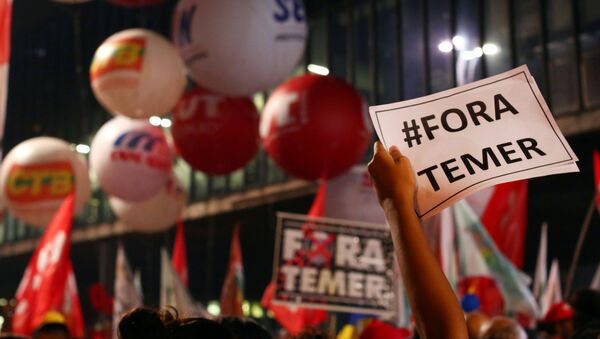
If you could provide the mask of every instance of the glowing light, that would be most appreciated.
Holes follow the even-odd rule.
[[[484,54],[489,55],[494,55],[499,53],[499,48],[496,44],[492,43],[486,43],[482,46],[482,50]]]
[[[149,120],[150,124],[154,126],[160,126],[162,121],[163,120],[159,117],[157,116],[153,116],[149,118]]]
[[[75,150],[79,153],[83,154],[87,154],[89,153],[91,149],[89,145],[83,144],[78,144],[77,146],[76,144]]]
[[[460,53],[460,57],[464,60],[471,60],[479,58],[483,55],[483,51],[481,47],[477,47],[470,51],[464,51]]]
[[[207,306],[207,309],[208,313],[214,316],[216,316],[220,315],[220,306],[218,301],[210,301]]]
[[[466,47],[467,42],[465,38],[461,36],[457,35],[452,38],[452,43],[457,50],[464,50]]]
[[[264,312],[261,306],[257,303],[253,303],[251,307],[251,316],[255,318],[260,318],[264,317]]]
[[[307,70],[312,73],[325,76],[329,74],[329,69],[326,67],[319,65],[314,64],[310,64],[307,66]]]
[[[164,127],[162,128],[167,128],[171,127],[172,123],[172,121],[170,119],[164,118],[161,121],[160,126]]]
[[[250,313],[250,305],[249,301],[245,300],[244,300],[242,304],[242,309],[244,316],[248,316]]]
[[[438,48],[441,52],[446,53],[450,53],[453,49],[454,48],[452,43],[450,41],[446,40],[444,41],[442,41],[438,46]]]

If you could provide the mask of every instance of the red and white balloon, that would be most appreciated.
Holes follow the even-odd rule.
[[[186,200],[186,196],[185,192],[179,183],[174,179],[170,179],[160,192],[149,199],[141,202],[130,202],[114,197],[109,197],[109,203],[112,210],[127,230],[150,233],[164,231],[174,224],[182,215]]]
[[[190,71],[190,75],[199,86],[230,96],[247,96],[259,91],[269,89],[282,82],[297,64],[303,53],[307,35],[307,28],[304,8],[301,0],[280,1],[276,0],[180,0],[174,12],[173,25],[173,39]]]
[[[93,171],[96,175],[100,186],[106,193],[124,200],[138,202],[146,200],[157,194],[165,185],[170,175],[172,166],[172,156],[162,129],[150,125],[147,120],[137,120],[124,117],[116,117],[104,124],[97,133],[92,142],[90,156],[90,164]]]
[[[282,169],[296,177],[311,180],[322,178],[331,178],[341,174],[348,170],[362,158],[369,144],[372,133],[367,120],[365,103],[359,93],[344,81],[330,77],[309,74],[293,78],[278,87],[270,97],[261,116],[260,133],[265,149],[271,157]]]
[[[134,118],[145,118],[162,115],[171,110],[182,94],[187,81],[185,67],[179,54],[175,48],[169,41],[158,34],[144,29],[129,29],[113,35],[103,42],[96,51],[90,69],[91,86],[98,101],[110,112]]]
[[[171,130],[177,151],[184,160],[189,163],[191,167],[210,175],[222,175],[227,174],[246,165],[257,153],[260,140],[258,131],[259,115],[253,102],[247,98],[233,98],[211,93],[199,88],[187,92],[175,108],[173,112],[173,124]]]
[[[3,195],[3,202],[11,213],[15,217],[32,226],[39,227],[46,227],[63,201],[71,192],[75,191],[75,199],[74,212],[78,213],[84,206],[91,194],[90,183],[87,166],[83,158],[76,154],[66,142],[57,138],[45,137],[37,137],[25,141],[14,147],[7,155],[3,161],[0,170],[0,190]]]

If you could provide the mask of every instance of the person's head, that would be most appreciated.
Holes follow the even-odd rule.
[[[247,319],[236,317],[224,317],[219,320],[220,324],[230,331],[236,339],[273,339],[272,335],[262,326],[251,319]]]
[[[68,329],[66,325],[66,320],[64,316],[60,313],[56,311],[48,311],[44,316],[41,325],[37,328],[35,330],[33,334],[33,339],[69,339],[69,333]]]
[[[289,337],[289,339],[330,339],[331,337],[328,333],[319,329],[315,328],[309,328],[295,335]]]
[[[473,311],[475,312],[470,312],[466,314],[466,323],[469,335],[469,339],[478,339],[482,336],[487,325],[490,320],[488,316],[483,313],[479,311]]]
[[[29,339],[29,337],[19,335],[11,333],[1,333],[0,335],[0,339]]]
[[[584,327],[589,322],[600,321],[600,291],[589,289],[581,289],[574,293],[569,302],[573,309],[574,310],[573,323],[575,330]]]
[[[173,326],[172,335],[172,339],[195,339],[199,338],[206,339],[235,339],[232,333],[223,326],[215,321],[203,318],[187,318],[179,320],[175,326]]]
[[[543,322],[551,335],[560,337],[561,338],[570,338],[574,332],[573,325],[573,318],[574,312],[570,305],[564,302],[560,302],[551,306],[550,308],[544,317]]]
[[[118,327],[118,337],[121,339],[159,339],[170,338],[169,330],[165,324],[169,324],[175,321],[176,317],[167,312],[162,313],[152,309],[142,307],[138,307],[131,310],[121,317]]]
[[[69,333],[67,328],[64,323],[46,323],[41,326],[34,331],[33,338],[36,339],[69,339]]]
[[[499,316],[491,319],[483,334],[481,338],[484,339],[527,339],[527,335],[523,328],[513,319],[507,317]]]

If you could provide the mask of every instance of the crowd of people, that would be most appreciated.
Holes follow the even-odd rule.
[[[535,329],[524,328],[517,320],[505,316],[489,317],[477,310],[465,313],[461,306],[429,247],[414,208],[416,185],[410,162],[395,146],[387,150],[378,142],[369,168],[376,190],[378,199],[386,215],[394,245],[395,254],[407,292],[414,320],[414,338],[483,339],[525,339],[529,338],[552,339],[600,339],[600,291],[590,290],[578,290],[568,303],[564,302],[553,305]],[[233,317],[224,317],[216,319],[179,317],[176,309],[158,311],[147,308],[135,308],[124,315],[118,325],[117,334],[120,339],[274,339],[271,333],[253,320]],[[67,327],[61,322],[47,322],[33,334],[33,339],[62,339],[69,338]],[[326,339],[334,337],[324,331],[309,327],[304,332],[286,337],[292,339]],[[6,335],[1,338],[23,338],[16,336]],[[361,335],[360,339],[376,339]]]

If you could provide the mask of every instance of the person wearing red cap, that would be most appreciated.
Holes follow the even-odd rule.
[[[546,326],[549,332],[550,339],[570,339],[574,332],[573,319],[574,312],[571,306],[565,302],[560,302],[551,306],[542,321]]]

